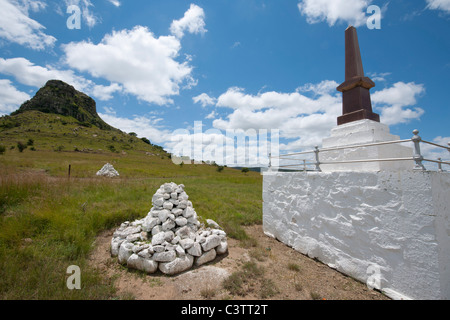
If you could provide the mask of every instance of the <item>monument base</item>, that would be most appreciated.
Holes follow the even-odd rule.
[[[323,139],[323,149],[373,143],[400,140],[399,136],[391,134],[388,126],[373,120],[365,119],[344,124],[332,129],[330,138]],[[390,144],[386,145],[356,148],[349,148],[333,151],[324,151],[320,153],[320,162],[328,162],[358,160],[393,159],[394,158],[412,158],[414,153],[412,148],[407,147],[403,144]],[[386,161],[330,164],[321,164],[321,168],[323,172],[345,171],[363,171],[400,170],[412,170],[414,166],[414,160],[406,160],[402,161]]]
[[[362,109],[357,111],[345,114],[345,115],[338,117],[337,122],[339,126],[345,124],[356,121],[366,119],[372,120],[378,122],[380,122],[380,116],[377,114],[364,109]]]

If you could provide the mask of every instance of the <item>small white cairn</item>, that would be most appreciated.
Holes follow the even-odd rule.
[[[163,274],[172,275],[183,272],[195,266],[199,266],[214,260],[218,255],[222,255],[228,252],[227,235],[213,220],[208,220],[208,228],[199,222],[198,217],[188,196],[184,190],[185,186],[171,182],[163,185],[157,190],[152,199],[153,207],[145,218],[131,222],[125,222],[114,232],[111,244],[111,257],[118,257],[118,262],[130,268],[140,270],[149,274],[155,273],[159,269]]]
[[[98,171],[96,175],[99,176],[103,176],[112,178],[113,177],[119,176],[119,174],[111,164],[107,163]]]

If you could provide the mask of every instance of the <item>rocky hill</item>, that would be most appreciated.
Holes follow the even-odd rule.
[[[0,146],[9,150],[17,150],[18,143],[29,144],[28,150],[47,151],[82,152],[99,153],[110,152],[123,154],[133,152],[143,153],[165,157],[169,156],[160,146],[154,145],[146,138],[139,138],[134,134],[126,133],[109,125],[101,119],[97,113],[95,101],[87,95],[76,90],[73,86],[58,80],[50,80],[36,94],[32,99],[23,103],[20,108],[9,116],[0,117]]]
[[[28,111],[39,111],[45,113],[55,114],[72,117],[82,123],[94,125],[101,129],[108,130],[112,129],[112,127],[105,123],[98,115],[96,109],[96,102],[90,97],[83,93],[78,91],[72,86],[60,80],[49,80],[36,94],[32,99],[23,103],[19,109],[10,115],[16,115]]]

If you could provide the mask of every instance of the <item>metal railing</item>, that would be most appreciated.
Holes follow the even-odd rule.
[[[414,136],[410,139],[371,143],[319,149],[317,145],[313,151],[309,151],[287,154],[276,156],[269,155],[269,169],[272,170],[274,168],[290,171],[290,170],[299,171],[314,171],[318,172],[322,171],[320,166],[323,165],[344,164],[357,163],[382,162],[399,161],[414,161],[415,163],[413,170],[419,170],[423,171],[427,170],[422,162],[426,161],[438,164],[438,171],[443,171],[442,166],[443,164],[450,165],[450,160],[442,160],[442,158],[432,159],[424,158],[421,152],[421,143],[427,144],[439,148],[443,148],[450,152],[450,142],[448,143],[448,147],[424,140],[419,135],[418,129],[413,131]],[[337,161],[320,161],[320,153],[334,151],[338,151],[346,149],[353,149],[385,145],[405,143],[411,141],[414,145],[414,151],[411,157],[394,158],[372,159],[351,160]],[[283,165],[272,166],[272,159],[285,160],[293,161],[295,163]],[[314,154],[314,160],[307,159],[290,158],[294,156],[308,155],[306,154]],[[308,169],[308,166],[312,166],[314,169]]]

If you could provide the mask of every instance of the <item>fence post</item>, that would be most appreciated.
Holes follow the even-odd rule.
[[[316,165],[315,171],[320,172],[321,172],[319,157],[319,147],[317,146],[315,146],[315,160],[316,158],[315,167]]]
[[[272,166],[271,160],[272,156],[270,152],[269,155],[269,165],[268,166],[270,170]]]
[[[438,162],[439,160],[438,165],[438,170],[439,172],[443,172],[442,165],[441,160],[442,162],[442,158],[438,158]]]
[[[415,129],[413,132],[414,135],[411,140],[414,142],[415,153],[414,154],[414,160],[416,163],[414,167],[414,170],[419,170],[423,171],[426,170],[422,162],[424,158],[423,157],[421,154],[420,146],[420,142],[422,141],[421,137],[417,134],[419,134],[419,130]]]

